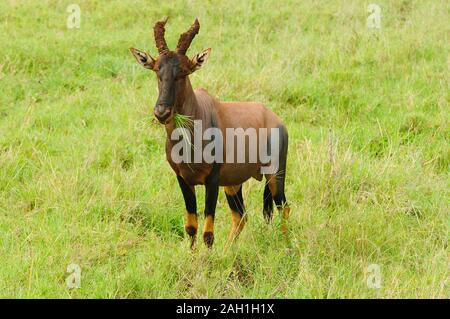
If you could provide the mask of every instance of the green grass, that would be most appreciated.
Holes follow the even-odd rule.
[[[81,29],[66,28],[68,1],[5,1],[0,3],[0,297],[114,298],[147,297],[187,297],[364,298],[449,297],[449,165],[450,161],[449,86],[449,2],[436,0],[369,1],[380,4],[382,29],[377,32],[366,28],[368,1],[301,1],[285,3],[274,1],[76,1],[81,7]],[[183,229],[184,203],[174,175],[164,157],[165,130],[154,121],[152,109],[157,95],[155,75],[139,66],[127,49],[132,46],[155,53],[152,23],[169,15],[166,38],[173,49],[179,36],[198,17],[202,26],[188,53],[191,57],[204,48],[213,47],[207,66],[190,77],[194,87],[203,87],[222,100],[254,100],[263,102],[283,118],[290,133],[290,146],[287,173],[287,197],[291,207],[291,245],[283,241],[278,214],[272,226],[265,225],[262,214],[263,184],[251,179],[243,188],[250,221],[233,249],[225,250],[225,242],[231,220],[223,191],[218,198],[215,247],[209,252],[202,244],[192,253]],[[82,270],[81,289],[69,290],[65,285],[69,263],[79,264]],[[381,270],[381,289],[367,287],[367,266],[377,263]],[[200,212],[204,205],[204,189],[197,188]]]

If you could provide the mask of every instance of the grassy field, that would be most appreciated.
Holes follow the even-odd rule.
[[[381,30],[366,28],[368,1],[200,1],[22,1],[4,0],[0,2],[0,297],[112,298],[183,297],[367,298],[450,297],[449,202],[450,127],[449,118],[449,2],[444,0],[374,0],[381,8]],[[190,253],[183,226],[184,203],[174,175],[164,157],[164,128],[153,120],[153,107],[157,95],[155,75],[139,66],[127,49],[132,46],[156,53],[153,38],[153,22],[169,15],[166,37],[171,48],[197,16],[202,27],[188,52],[191,56],[205,48],[213,47],[207,66],[190,77],[194,87],[203,87],[222,100],[254,100],[263,102],[283,118],[291,134],[287,178],[287,198],[291,205],[290,244],[283,240],[277,214],[273,225],[265,225],[262,214],[263,184],[251,179],[243,187],[250,220],[236,245],[227,250],[224,245],[232,219],[222,190],[218,200],[215,247],[210,251],[202,245]],[[81,267],[81,289],[66,288],[67,266],[73,262]],[[81,28],[67,29],[67,6],[73,2],[81,6]],[[372,263],[380,270],[381,287],[377,290],[369,285]],[[198,188],[200,212],[204,205],[204,188]]]

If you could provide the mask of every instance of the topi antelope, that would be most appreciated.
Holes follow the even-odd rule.
[[[188,59],[186,53],[193,39],[199,31],[200,26],[197,18],[187,32],[181,34],[175,51],[169,50],[164,36],[167,19],[154,24],[154,36],[159,56],[154,58],[144,51],[130,48],[131,52],[141,66],[155,72],[157,76],[159,93],[154,110],[154,114],[158,121],[164,125],[167,133],[166,148],[166,157],[177,178],[184,198],[186,210],[185,219],[185,230],[190,237],[191,249],[194,244],[198,226],[195,185],[205,185],[206,191],[203,234],[203,240],[208,247],[212,247],[214,240],[214,222],[219,186],[223,186],[232,215],[232,223],[228,243],[232,243],[242,230],[247,220],[242,193],[242,184],[251,177],[261,181],[265,177],[267,182],[264,189],[263,214],[268,223],[272,218],[274,201],[281,214],[283,232],[287,233],[287,221],[290,210],[286,202],[285,191],[285,175],[288,144],[288,136],[287,131],[280,118],[262,104],[254,102],[220,102],[203,89],[193,90],[188,76],[203,66],[209,58],[211,49],[207,49]],[[222,138],[224,143],[217,146],[223,149],[218,149],[226,158],[227,152],[242,151],[245,155],[245,161],[238,163],[231,161],[222,162],[218,161],[210,162],[204,161],[187,163],[174,161],[171,155],[175,144],[171,137],[177,127],[176,118],[179,115],[202,123],[202,132],[210,128],[216,128],[227,137],[226,130],[230,128],[245,130],[256,129],[258,142],[266,143],[268,147],[274,143],[273,132],[277,132],[277,149],[278,161],[275,171],[263,173],[262,168],[268,165],[260,160],[249,162],[250,142],[238,149],[238,144],[229,149],[226,137]],[[261,134],[261,129],[267,129],[271,134]],[[203,148],[207,142],[201,143]]]

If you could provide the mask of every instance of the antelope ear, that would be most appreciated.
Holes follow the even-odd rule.
[[[208,59],[210,54],[211,48],[209,48],[207,49],[202,51],[193,57],[191,61],[191,71],[193,72],[199,69],[205,64]]]
[[[155,59],[154,59],[147,53],[134,48],[130,48],[130,51],[136,59],[138,63],[147,69],[153,69],[155,64]]]

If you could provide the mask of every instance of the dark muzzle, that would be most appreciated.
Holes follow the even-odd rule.
[[[160,104],[155,106],[154,113],[155,117],[157,118],[160,123],[164,124],[168,123],[166,122],[170,119],[172,108],[164,105]]]
[[[170,80],[168,81],[163,81],[160,89],[160,93],[157,101],[155,106],[154,113],[159,122],[165,125],[170,118],[175,100],[175,85],[174,81]]]

